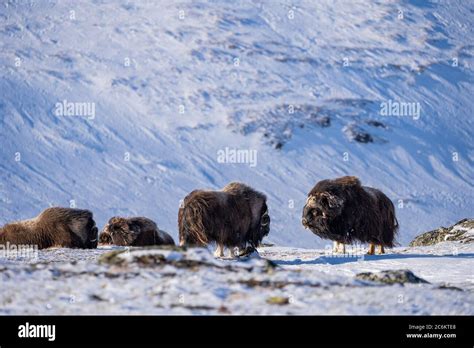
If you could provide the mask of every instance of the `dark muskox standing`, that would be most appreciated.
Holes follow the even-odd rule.
[[[303,210],[302,224],[321,238],[333,240],[337,243],[349,244],[356,240],[365,243],[369,243],[369,254],[374,254],[376,245],[380,246],[380,253],[384,253],[384,247],[393,247],[398,227],[394,206],[390,199],[379,190],[361,185],[359,179],[353,176],[347,176],[331,180],[323,180],[317,183],[308,195],[307,201]]]
[[[13,245],[35,245],[40,249],[51,247],[90,248],[97,248],[97,240],[98,230],[93,219],[93,215],[90,211],[70,208],[53,207],[45,210],[35,218],[11,223],[0,228],[0,244],[4,244],[9,243]]]
[[[221,191],[196,190],[187,195],[178,213],[178,221],[180,245],[187,245],[206,246],[214,241],[217,245],[216,256],[220,257],[224,256],[224,247],[230,248],[230,256],[235,257],[235,247],[243,249],[247,246],[255,249],[269,232],[270,228],[270,221],[265,195],[244,184],[233,182],[224,187]]]
[[[163,231],[159,230],[155,222],[145,217],[133,217],[129,218],[119,217],[113,217],[108,222],[101,233],[99,239],[99,244],[113,244],[123,246],[139,246],[162,245],[174,245],[174,241],[170,235]]]

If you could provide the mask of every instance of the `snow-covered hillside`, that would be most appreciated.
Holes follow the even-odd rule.
[[[301,211],[307,193],[318,180],[349,174],[359,176],[364,184],[380,188],[395,202],[401,227],[399,241],[405,246],[416,234],[472,216],[474,151],[472,139],[474,28],[474,3],[470,1],[262,1],[107,1],[3,1],[0,5],[0,223],[31,217],[50,205],[73,206],[91,209],[100,228],[112,215],[143,215],[151,218],[175,237],[179,200],[195,188],[219,188],[234,180],[245,182],[268,194],[273,227],[268,240],[277,244],[296,247],[320,247],[326,244],[301,226]],[[221,163],[219,153],[226,150],[246,150],[258,156],[247,163]],[[393,102],[414,107],[401,113],[382,111]],[[68,113],[69,104],[77,108]]]

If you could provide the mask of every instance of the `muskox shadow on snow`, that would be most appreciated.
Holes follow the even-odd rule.
[[[332,180],[323,180],[317,183],[310,192],[303,210],[302,224],[318,236],[324,239],[329,239],[336,242],[336,249],[339,249],[339,243],[346,244],[350,244],[354,241],[359,241],[363,243],[369,243],[369,254],[375,254],[375,245],[379,245],[379,252],[384,254],[384,247],[393,247],[398,229],[398,223],[396,218],[394,205],[388,197],[381,191],[367,186],[362,186],[358,178],[353,176],[346,176]]]
[[[265,195],[242,183],[233,182],[224,187],[221,191],[199,190],[193,191],[185,197],[184,201],[178,212],[178,224],[180,245],[206,246],[212,243],[217,243],[217,248],[215,253],[216,257],[224,257],[224,247],[229,248],[231,257],[235,257],[235,248],[244,249],[249,246],[253,251],[270,231],[270,219]]]
[[[106,245],[110,244],[122,246],[141,246],[164,245],[175,245],[174,241],[169,234],[159,229],[156,223],[150,219],[143,217],[133,217],[129,218],[119,217],[113,217],[108,222],[101,233],[99,239],[99,243],[102,245]]]
[[[24,220],[7,224],[0,229],[0,244],[23,245],[34,245],[41,249],[52,247],[85,248],[97,248],[97,242],[98,230],[94,221],[92,212],[86,210],[56,207],[52,207],[45,210],[36,217],[28,220]]]

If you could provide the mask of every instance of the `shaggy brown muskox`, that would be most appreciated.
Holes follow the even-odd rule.
[[[270,226],[270,219],[266,202],[266,196],[246,185],[239,183],[230,183],[220,191],[195,190],[185,197],[183,204],[178,213],[178,221],[180,245],[187,245],[206,246],[214,241],[217,245],[216,256],[220,257],[224,256],[224,247],[229,248],[231,257],[235,257],[235,247],[243,249],[248,245],[255,249],[269,232]]]
[[[270,217],[268,213],[268,208],[266,202],[266,196],[259,192],[244,184],[236,182],[232,182],[224,187],[221,191],[242,196],[246,199],[250,206],[250,210],[252,215],[252,220],[249,232],[247,234],[246,242],[254,248],[258,247],[261,243],[264,237],[268,235],[270,231]]]
[[[308,198],[303,210],[302,224],[319,237],[332,240],[338,243],[349,244],[356,240],[365,243],[369,243],[369,254],[374,254],[376,245],[380,246],[380,253],[384,253],[384,247],[393,247],[398,227],[394,206],[390,199],[382,192],[370,187],[362,186],[358,178],[351,176],[346,176],[332,180],[323,180],[317,183],[308,195]]]
[[[35,245],[40,249],[51,247],[90,248],[96,248],[98,230],[93,219],[93,215],[90,211],[70,208],[53,207],[45,210],[33,219],[20,221],[7,224],[0,229],[0,244],[4,244],[9,243],[13,245]]]
[[[174,245],[174,241],[170,235],[163,231],[159,230],[155,222],[145,217],[133,217],[129,218],[119,217],[113,217],[108,222],[101,233],[99,239],[99,244],[113,244],[123,246],[140,246],[163,245]]]

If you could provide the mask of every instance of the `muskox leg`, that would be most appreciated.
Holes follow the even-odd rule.
[[[384,248],[384,246],[383,245],[379,245],[379,254],[384,254],[385,253]]]
[[[346,244],[335,241],[333,244],[333,252],[336,253],[341,253],[345,254],[345,245]]]
[[[343,243],[339,243],[339,244],[342,248],[341,247],[342,251],[342,254],[345,254],[346,253],[345,244]]]
[[[217,246],[217,248],[214,254],[216,258],[217,257],[224,257],[224,248],[223,244],[218,243]]]
[[[374,255],[375,253],[375,244],[371,243],[369,243],[369,249],[367,254],[370,255]]]

